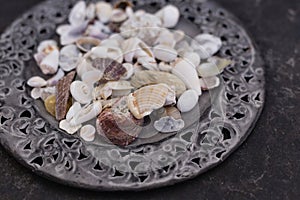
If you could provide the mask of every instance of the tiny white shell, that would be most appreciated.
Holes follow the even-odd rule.
[[[110,19],[112,15],[113,9],[111,5],[111,4],[104,2],[98,2],[96,5],[96,13],[98,17],[99,20],[104,23],[107,23]]]
[[[214,77],[204,78],[199,79],[201,87],[204,90],[208,90],[218,87],[220,85],[220,81],[219,77],[215,76]]]
[[[197,68],[198,75],[202,77],[203,78],[212,77],[217,75],[221,73],[221,72],[217,66],[216,64],[212,63],[204,63],[200,65]]]
[[[131,78],[134,73],[134,68],[132,64],[130,63],[124,63],[123,66],[126,70],[127,71],[125,75],[122,77],[121,78],[122,80],[126,80]]]
[[[64,130],[68,133],[72,135],[73,134],[77,132],[82,126],[81,124],[74,126],[73,126],[66,120],[62,120],[61,122],[60,120],[59,127],[60,129]]]
[[[112,15],[110,19],[111,21],[116,23],[120,23],[124,21],[128,18],[127,13],[120,9],[114,9],[112,13]]]
[[[70,107],[70,108],[68,112],[67,111],[66,120],[70,122],[73,117],[81,110],[81,106],[80,103],[76,102]]]
[[[86,16],[89,20],[93,20],[96,16],[96,7],[94,3],[91,3],[87,6],[86,11]]]
[[[93,67],[91,62],[88,61],[86,57],[83,58],[81,58],[78,65],[76,69],[77,73],[77,75],[81,78],[82,78],[83,74],[89,71],[92,71],[97,69]]]
[[[164,62],[160,62],[158,66],[158,67],[160,71],[171,72],[171,71],[173,67],[171,65],[167,64]]]
[[[45,40],[41,42],[38,47],[37,50],[38,53],[45,53],[47,55],[53,51],[53,50],[58,49],[57,44],[58,43],[54,40]]]
[[[193,52],[186,52],[183,57],[184,57],[184,59],[191,63],[194,67],[195,68],[200,65],[201,60],[199,55],[197,53]]]
[[[96,130],[94,126],[90,125],[86,125],[82,127],[80,131],[80,137],[84,140],[88,142],[90,142],[94,141],[95,137],[95,134]]]
[[[182,119],[177,119],[177,120],[172,117],[168,116],[164,117],[163,117],[156,121],[155,120],[154,127],[157,131],[158,131],[162,133],[169,133],[179,131],[184,128],[185,123],[184,122]]]
[[[81,56],[81,54],[79,50],[77,49],[76,45],[68,45],[64,47],[63,47],[60,52],[59,63],[60,67],[65,71],[67,71],[67,72],[72,70],[75,69]]]
[[[177,104],[177,108],[183,113],[191,111],[197,104],[199,99],[199,97],[198,93],[194,90],[187,90],[182,94],[178,100]]]
[[[72,9],[69,15],[69,21],[71,25],[77,25],[82,23],[83,22],[84,22],[86,15],[86,3],[83,1],[79,1]]]
[[[163,27],[170,28],[175,27],[179,21],[180,13],[178,8],[172,5],[167,5],[169,6],[166,6],[156,13],[156,17],[157,16],[161,19],[163,23]]]
[[[95,101],[95,102],[85,107],[84,107],[71,119],[70,124],[74,126],[87,122],[98,116],[102,111],[102,106],[101,101]]]
[[[40,68],[44,74],[52,74],[56,73],[58,68],[59,62],[59,51],[56,49],[55,49],[45,57],[42,61],[40,65]]]
[[[192,42],[191,45],[194,50],[198,53],[201,58],[202,59],[206,59],[212,56],[216,53],[218,52],[222,45],[222,42],[220,38],[213,35],[207,34],[201,34],[197,36],[196,36]]]
[[[31,97],[36,100],[37,98],[38,100],[41,96],[42,92],[42,88],[33,88],[31,92]]]
[[[99,70],[90,70],[92,71],[85,72],[82,76],[82,81],[86,83],[88,86],[93,87],[96,82],[100,80],[103,76],[103,72]]]
[[[82,104],[87,104],[91,102],[92,98],[92,88],[88,85],[85,83],[81,81],[73,81],[70,87],[70,91],[72,95],[73,98],[77,101]]]
[[[35,77],[30,78],[27,82],[28,85],[35,88],[39,88],[43,87],[47,85],[47,81],[42,78],[38,76],[33,76]]]
[[[49,86],[53,86],[57,85],[58,81],[65,76],[65,74],[63,70],[62,69],[58,69],[57,73],[51,78],[47,80],[47,85]]]
[[[168,46],[164,45],[157,45],[154,49],[153,54],[154,52],[155,58],[157,58],[159,60],[166,62],[170,62],[174,61],[177,57],[178,55],[176,50]]]

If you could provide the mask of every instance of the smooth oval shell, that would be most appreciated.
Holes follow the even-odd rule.
[[[40,66],[41,71],[42,69],[43,74],[52,74],[56,73],[58,68],[59,62],[59,51],[56,49],[50,53],[41,61]]]
[[[220,38],[213,35],[207,34],[201,34],[197,36],[196,36],[192,42],[191,45],[194,50],[200,55],[201,59],[207,59],[212,56],[216,53],[218,52],[222,45],[222,42]]]
[[[88,142],[90,142],[94,141],[95,137],[96,130],[94,126],[90,125],[86,125],[82,127],[80,131],[80,137],[84,140]]]
[[[133,93],[132,93],[128,96],[128,100],[127,104],[130,111],[134,116],[135,118],[140,119],[141,119],[146,116],[151,114],[154,110],[161,108],[165,105],[170,89],[166,84],[156,84],[158,85],[154,85],[143,87]]]
[[[70,107],[70,108],[67,113],[66,118],[67,121],[71,121],[72,118],[81,110],[81,106],[80,103],[76,102]]]
[[[192,90],[188,90],[182,94],[178,100],[177,104],[177,108],[183,113],[191,111],[197,104],[199,99],[199,96],[196,91]]]
[[[186,52],[183,57],[184,57],[185,60],[192,64],[194,68],[195,68],[200,65],[201,59],[199,55],[197,53],[193,52]]]
[[[71,93],[73,98],[78,102],[82,104],[86,104],[91,102],[90,101],[92,100],[92,90],[91,86],[90,86],[85,83],[81,81],[75,81],[71,83],[70,90]]]
[[[75,5],[72,9],[69,15],[69,20],[70,24],[75,25],[82,24],[80,23],[84,22],[86,15],[86,3],[84,1],[80,1],[75,4]]]
[[[71,44],[73,45],[68,45],[63,47],[60,52],[59,60],[59,64],[61,68],[62,69],[67,72],[72,70],[75,69],[81,56],[81,54],[80,52],[75,45]]]
[[[73,134],[77,132],[82,126],[81,124],[76,126],[72,126],[67,120],[62,120],[61,122],[60,120],[59,127],[59,128],[67,132],[67,133],[72,135]]]
[[[27,81],[27,83],[30,87],[39,88],[43,87],[47,85],[47,81],[42,78],[38,76],[35,76],[31,78]]]
[[[172,74],[166,72],[148,71],[144,70],[142,71],[134,73],[136,74],[132,77],[131,82],[132,86],[136,88],[140,88],[147,85],[150,85],[162,83],[166,84],[170,87],[175,87],[175,91],[177,96],[181,95],[185,90],[186,92],[186,87],[183,81],[176,76]]]
[[[199,79],[202,90],[208,90],[218,87],[220,85],[220,81],[219,77],[215,76],[214,77],[204,78]]]
[[[111,5],[111,4],[104,2],[98,2],[96,5],[96,13],[98,17],[98,18],[101,22],[105,23],[109,21],[112,15],[113,9]]]
[[[161,10],[156,13],[156,17],[157,16],[161,19],[163,23],[163,27],[170,28],[175,27],[179,21],[180,13],[178,8],[172,5],[168,5],[164,7]]]
[[[159,45],[155,47],[154,46],[154,50],[153,52],[156,59],[166,62],[170,62],[174,61],[177,57],[178,55],[176,50],[168,46],[164,45]]]

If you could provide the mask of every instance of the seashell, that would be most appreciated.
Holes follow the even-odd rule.
[[[56,48],[56,50],[54,50],[45,57],[40,64],[40,69],[42,70],[43,74],[52,74],[56,73],[58,68],[59,62],[59,52]]]
[[[55,95],[56,91],[56,88],[54,87],[47,87],[43,88],[38,88],[40,89],[39,93],[40,91],[39,98],[40,98],[45,101],[49,96],[54,95]]]
[[[178,100],[177,104],[177,108],[183,113],[191,111],[197,104],[199,99],[199,97],[198,93],[194,90],[188,90],[182,94]]]
[[[216,64],[212,63],[204,63],[200,65],[197,68],[198,75],[202,77],[202,78],[206,78],[215,76],[221,73],[221,72],[217,66]]]
[[[202,94],[198,76],[196,69],[190,64],[185,61],[179,58],[172,70],[172,73],[182,80],[185,84],[188,89],[193,89],[200,95]]]
[[[70,122],[75,115],[81,110],[81,106],[80,103],[76,102],[70,107],[70,109],[68,111],[66,116],[66,120]]]
[[[93,20],[96,16],[96,5],[93,3],[91,3],[87,6],[86,11],[86,16],[89,20]]]
[[[111,17],[113,12],[113,8],[112,8],[111,4],[104,2],[98,2],[96,5],[96,13],[98,18],[101,22],[106,23],[110,20]]]
[[[76,70],[77,71],[77,75],[81,78],[82,78],[83,74],[89,71],[98,70],[92,66],[92,62],[89,61],[88,58],[85,57],[80,59],[79,60]]]
[[[218,87],[220,84],[220,79],[216,76],[212,77],[204,78],[199,79],[202,91],[203,90],[208,90]]]
[[[39,88],[43,87],[47,85],[47,81],[42,78],[38,76],[35,76],[31,78],[27,81],[27,83],[30,87]]]
[[[120,79],[127,71],[125,67],[123,67],[123,65],[119,63],[114,60],[107,58],[106,58],[105,62],[109,64],[104,67],[106,67],[104,73],[102,80],[109,81],[115,81],[120,80]]]
[[[95,102],[87,106],[82,108],[71,120],[70,123],[72,126],[76,126],[83,123],[87,122],[93,119],[99,115],[102,111],[102,106],[101,101],[95,101]]]
[[[158,85],[153,85],[144,87],[137,90],[129,95],[127,104],[130,111],[133,114],[135,118],[140,119],[141,119],[146,116],[151,114],[153,111],[163,107],[165,104],[170,91],[170,88],[165,84],[156,84]]]
[[[124,63],[122,64],[125,69],[126,69],[126,73],[120,78],[123,80],[127,80],[131,78],[133,76],[134,72],[134,66],[130,63]]]
[[[179,96],[185,91],[186,91],[186,87],[183,81],[176,76],[172,74],[165,72],[147,71],[143,70],[143,71],[138,72],[132,77],[131,82],[132,86],[136,88],[140,88],[147,85],[151,85],[156,84],[163,83],[169,86],[170,87],[174,87],[175,89],[176,95]]]
[[[56,97],[55,95],[51,95],[47,97],[44,102],[45,107],[48,113],[49,113],[53,116],[55,117],[56,113],[55,115],[56,111],[55,112],[56,108]]]
[[[107,98],[111,96],[116,97],[126,96],[130,94],[133,88],[130,83],[131,82],[125,81],[117,81],[113,82],[109,82],[104,85],[100,90],[99,93],[100,97],[106,100]]]
[[[88,86],[93,87],[95,83],[102,79],[103,75],[103,71],[97,70],[90,70],[92,71],[85,72],[82,76],[82,78],[81,78],[83,82],[87,84]]]
[[[117,104],[115,103],[121,99],[119,98],[111,98],[113,99],[105,100],[101,100],[102,106],[103,106],[103,110],[107,108],[111,108],[114,104]]]
[[[80,137],[84,140],[88,142],[90,142],[94,141],[95,137],[96,130],[94,126],[90,125],[86,125],[82,127],[80,131]]]
[[[57,42],[54,40],[45,40],[41,42],[38,47],[37,50],[38,53],[45,53],[43,54],[47,55],[53,51],[56,50],[58,50]]]
[[[118,9],[114,9],[112,13],[111,19],[110,17],[111,22],[116,23],[121,23],[125,21],[128,17],[126,12],[124,10]]]
[[[145,68],[149,70],[159,71],[158,70],[157,64],[155,58],[146,56],[144,57],[139,57],[137,61]]]
[[[89,23],[89,21],[85,21],[80,24],[72,25],[64,25],[64,27],[60,29],[64,29],[65,32],[63,32],[62,30],[58,30],[56,31],[61,33],[60,37],[60,41],[61,45],[68,45],[74,43],[80,38],[81,38],[84,33],[85,33]]]
[[[42,61],[42,60],[48,55],[42,52],[40,53],[38,53],[34,54],[34,58],[38,66],[40,66],[40,65]]]
[[[119,41],[117,39],[111,38],[107,38],[109,39],[106,39],[101,42],[101,46],[111,47],[115,47],[119,48],[120,46]]]
[[[194,52],[194,50],[189,44],[186,40],[183,40],[179,42],[175,45],[175,50],[177,50],[178,54],[183,57],[185,53],[190,52]]]
[[[155,47],[154,46],[154,50],[153,52],[156,59],[166,62],[170,62],[174,61],[177,57],[177,55],[178,55],[176,50],[168,46],[163,45],[159,45]]]
[[[109,38],[109,39],[117,42],[118,43],[118,47],[122,47],[121,46],[124,41],[124,38],[119,34],[111,34]]]
[[[114,6],[114,8],[125,10],[127,9],[125,8],[131,7],[132,9],[133,5],[130,1],[125,0],[121,0],[117,2],[116,2]]]
[[[184,52],[183,58],[194,66],[194,68],[195,68],[200,65],[201,60],[199,55],[197,53],[193,52],[186,52],[185,54]]]
[[[33,88],[31,91],[31,97],[36,100],[37,99],[41,98],[42,92],[43,89],[41,88]]]
[[[162,71],[167,72],[171,72],[171,71],[173,67],[168,64],[167,64],[164,62],[160,62],[158,66],[159,70]]]
[[[156,41],[155,40],[155,44],[158,44],[162,45],[167,46],[173,49],[175,47],[176,43],[175,37],[173,33],[169,30],[167,29],[163,29],[160,33]]]
[[[122,49],[124,53],[124,58],[126,62],[132,63],[133,60],[135,55],[135,51],[139,48],[139,43],[142,42],[140,39],[136,38],[129,38],[131,39],[124,40],[122,44]]]
[[[103,24],[103,23],[99,21],[95,21],[94,24],[88,26],[85,31],[85,35],[102,40],[108,38],[111,31],[108,26]]]
[[[84,52],[88,52],[89,51],[93,48],[100,45],[101,41],[98,39],[90,37],[83,37],[79,39],[76,42],[77,47]]]
[[[70,87],[70,91],[72,95],[73,98],[78,102],[82,104],[87,104],[91,102],[92,98],[92,88],[88,85],[85,83],[81,81],[75,81],[71,83]]]
[[[176,43],[180,42],[181,41],[185,38],[185,32],[180,30],[175,30],[173,33],[174,41],[175,39]]]
[[[70,31],[71,29],[71,25],[67,24],[62,24],[64,25],[59,25],[56,30],[56,32],[58,35],[62,35]]]
[[[60,120],[59,127],[59,128],[67,132],[67,133],[72,135],[73,134],[77,132],[82,126],[81,124],[76,126],[72,126],[67,120],[62,120],[61,122]]]
[[[91,53],[92,51],[92,56],[95,58],[109,58],[118,61],[120,63],[124,62],[123,61],[123,54],[122,50],[118,47],[110,46],[98,46],[100,47],[96,47],[92,48]]]
[[[129,111],[127,107],[127,97],[123,97],[117,101],[111,108],[106,109],[99,115],[96,123],[97,125],[97,131],[99,135],[104,136],[110,140],[113,144],[124,147],[134,142],[140,133],[142,129],[141,125],[142,125],[144,121],[135,119]]]
[[[202,59],[206,59],[212,56],[216,53],[218,52],[222,45],[222,42],[220,38],[209,34],[201,34],[197,36],[196,36],[192,42],[191,43],[191,47],[198,53],[201,58]]]
[[[158,120],[154,122],[154,128],[158,131],[164,133],[176,132],[181,130],[183,129],[185,124],[181,117],[181,115],[178,109],[174,107],[166,107],[165,110],[163,117]]]
[[[141,64],[137,63],[136,62],[133,66],[134,70],[134,74],[138,72],[145,70],[144,69]]]
[[[164,7],[155,14],[158,17],[162,20],[162,26],[168,28],[172,28],[176,26],[179,20],[180,14],[179,9],[176,7],[172,5],[168,5]]]
[[[56,74],[56,75],[51,78],[47,80],[47,85],[50,86],[55,86],[58,82],[58,81],[64,77],[65,75],[64,71],[62,69],[58,69],[57,73]]]
[[[75,72],[73,71],[68,74],[63,78],[59,80],[57,85],[56,86],[56,118],[57,120],[61,120],[65,118],[67,111],[68,103],[70,95],[70,86],[72,82],[75,77]]]
[[[64,47],[63,47],[60,52],[59,60],[59,64],[61,68],[62,69],[67,72],[72,70],[75,69],[78,64],[79,60],[81,56],[81,54],[80,52],[75,45],[68,45]]]
[[[84,22],[86,15],[86,3],[83,1],[79,1],[79,2],[75,4],[75,5],[72,9],[69,15],[69,18],[68,18],[71,25],[77,25],[82,23],[83,22]]]
[[[212,63],[216,65],[220,72],[223,72],[224,69],[230,65],[233,64],[233,60],[232,62],[231,60],[218,57],[215,56],[210,58],[206,61],[210,62],[208,63]]]

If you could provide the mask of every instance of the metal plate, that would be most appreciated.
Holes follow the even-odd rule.
[[[67,15],[75,1],[71,0],[58,1],[52,0],[43,3],[30,10],[12,24],[1,36],[0,45],[0,133],[1,143],[17,160],[37,173],[56,181],[69,185],[96,190],[140,190],[168,185],[194,177],[204,172],[220,163],[234,151],[246,138],[250,133],[256,122],[263,108],[265,93],[263,64],[249,36],[232,15],[212,2],[187,0],[155,0],[133,1],[136,6],[150,11],[154,11],[170,2],[179,7],[181,12],[181,22],[179,26],[191,35],[202,32],[211,33],[221,37],[224,45],[218,55],[235,60],[235,65],[226,69],[222,75],[223,83],[219,89],[210,92],[209,96],[212,106],[204,113],[189,127],[173,136],[159,142],[135,146],[126,149],[116,148],[116,146],[87,144],[76,136],[70,136],[57,129],[57,124],[45,111],[38,101],[34,101],[29,94],[30,90],[25,83],[28,77],[40,73],[32,57],[40,41],[54,37],[56,26],[66,21]]]

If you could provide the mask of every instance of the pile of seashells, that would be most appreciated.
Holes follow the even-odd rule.
[[[222,46],[221,38],[208,34],[201,34],[189,41],[183,31],[173,29],[178,23],[180,16],[178,8],[172,5],[168,5],[154,14],[147,13],[143,10],[134,11],[131,2],[121,1],[113,5],[105,2],[91,3],[87,5],[84,1],[80,1],[72,9],[68,19],[70,24],[60,25],[57,29],[57,33],[60,37],[60,46],[55,40],[47,40],[40,43],[34,58],[44,75],[55,75],[47,80],[41,77],[35,76],[29,79],[27,84],[32,87],[31,96],[35,99],[41,98],[44,102],[46,110],[58,120],[60,128],[70,134],[78,133],[86,141],[95,141],[96,132],[118,146],[126,146],[135,141],[142,129],[146,117],[159,110],[161,114],[154,124],[154,128],[161,133],[175,132],[184,128],[185,124],[181,117],[181,113],[189,112],[196,106],[203,91],[212,89],[219,86],[221,80],[217,77],[232,61],[214,56]]]

